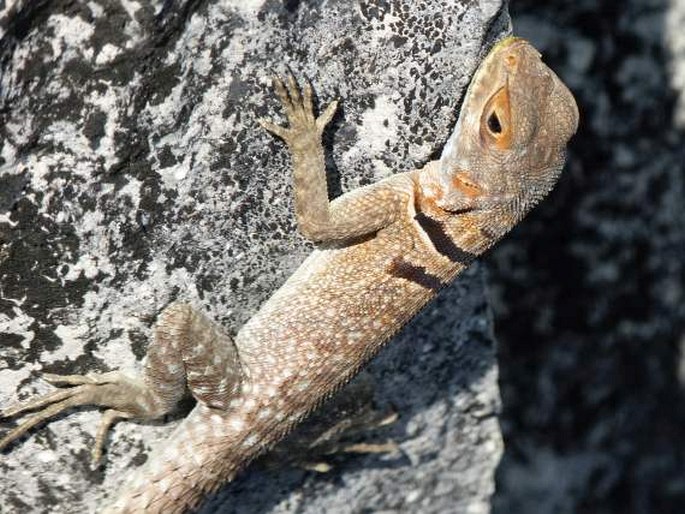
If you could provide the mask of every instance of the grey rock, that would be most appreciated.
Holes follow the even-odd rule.
[[[61,0],[5,3],[1,15],[0,160],[0,406],[47,391],[38,373],[87,373],[118,368],[134,373],[140,366],[156,314],[173,299],[189,300],[234,333],[287,277],[312,247],[295,233],[289,182],[290,161],[283,145],[256,126],[258,116],[283,120],[269,86],[271,73],[288,70],[313,82],[320,106],[339,96],[344,106],[326,135],[333,194],[421,165],[438,152],[455,122],[457,106],[470,76],[488,46],[509,29],[508,16],[501,2],[323,1],[153,1],[139,2]],[[394,404],[402,417],[385,433],[400,445],[401,456],[336,457],[333,471],[323,476],[285,468],[273,472],[253,468],[206,504],[204,512],[487,512],[501,446],[496,416],[499,402],[492,330],[481,267],[476,265],[457,285],[446,290],[372,365],[378,404]],[[3,512],[87,512],[112,496],[128,471],[143,462],[151,446],[162,442],[175,423],[119,423],[109,438],[106,466],[94,472],[89,469],[89,452],[98,417],[97,410],[85,409],[59,418],[13,446],[0,460],[0,502]]]

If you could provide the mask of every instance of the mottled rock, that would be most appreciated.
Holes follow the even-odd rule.
[[[312,247],[295,232],[289,181],[289,158],[282,144],[257,127],[257,117],[282,118],[269,86],[270,73],[290,70],[313,81],[320,106],[339,96],[343,106],[326,136],[333,194],[424,164],[448,138],[463,90],[485,49],[508,29],[508,17],[500,2],[326,1],[91,1],[7,2],[1,14],[0,144],[0,406],[49,390],[37,373],[83,373],[120,368],[134,373],[139,368],[156,314],[174,298],[192,302],[234,332],[287,277]],[[383,433],[400,444],[400,456],[336,456],[334,470],[324,476],[290,469],[249,471],[205,507],[205,512],[360,512],[365,509],[411,512],[487,512],[500,448],[494,345],[481,267],[477,265],[416,320],[372,366],[379,404],[394,404],[402,417]],[[164,440],[173,423],[119,423],[109,439],[106,466],[92,473],[88,462],[98,411],[86,409],[60,418],[14,446],[0,460],[2,512],[88,512],[112,495],[127,471],[143,462],[150,446]]]

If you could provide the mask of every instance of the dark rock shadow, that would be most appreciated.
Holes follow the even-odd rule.
[[[569,163],[557,190],[489,258],[496,313],[505,454],[499,469],[494,513],[676,513],[685,511],[685,400],[682,371],[682,347],[685,330],[685,133],[673,123],[675,96],[669,85],[668,55],[664,40],[666,1],[511,2],[515,33],[531,40],[577,96],[581,114],[580,131],[571,144]]]

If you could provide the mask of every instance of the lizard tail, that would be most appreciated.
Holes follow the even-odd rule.
[[[215,410],[199,404],[179,426],[168,440],[154,450],[147,462],[125,483],[113,504],[104,510],[102,514],[152,514],[183,513],[197,508],[209,492],[215,491],[219,486],[232,480],[242,468],[261,452],[259,447],[251,443],[255,434],[245,428],[249,426],[239,415]]]

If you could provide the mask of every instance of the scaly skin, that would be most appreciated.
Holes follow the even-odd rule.
[[[554,186],[564,162],[565,147],[578,126],[578,111],[573,97],[556,75],[543,64],[537,51],[524,40],[509,38],[498,44],[479,67],[468,90],[456,128],[439,161],[429,162],[423,169],[395,175],[381,182],[352,191],[333,201],[328,200],[321,134],[337,108],[333,102],[318,119],[313,114],[311,86],[305,85],[301,92],[292,77],[275,80],[275,88],[288,118],[289,129],[262,120],[263,127],[285,140],[293,159],[296,215],[301,233],[322,244],[239,332],[234,340],[186,304],[174,304],[161,313],[142,379],[129,379],[116,372],[89,376],[46,376],[53,384],[71,386],[2,412],[4,417],[39,410],[1,440],[0,449],[35,425],[73,406],[93,404],[107,408],[97,435],[93,458],[97,462],[108,427],[119,418],[155,418],[173,410],[187,386],[199,403],[168,440],[129,481],[107,512],[182,512],[197,506],[207,492],[217,489],[262,452],[274,445],[311,411],[351,379],[390,338],[466,266],[512,228]]]

